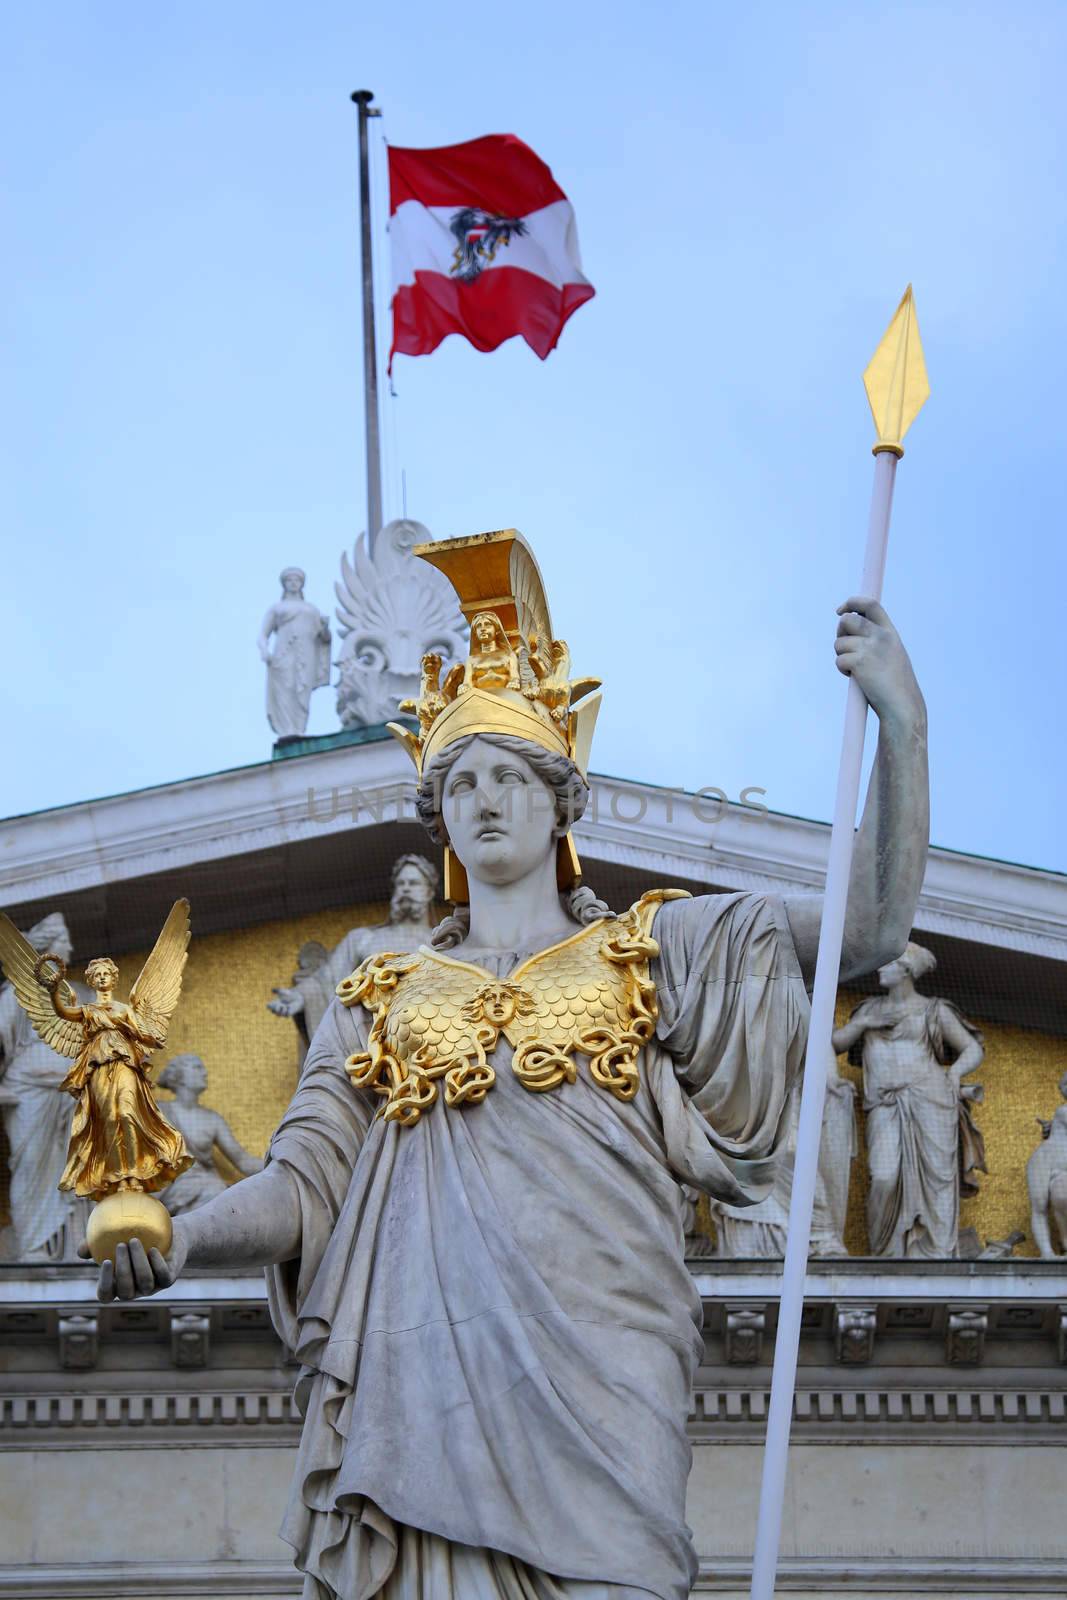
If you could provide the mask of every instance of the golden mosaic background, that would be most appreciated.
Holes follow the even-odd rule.
[[[986,1056],[977,1072],[965,1081],[984,1085],[985,1101],[971,1110],[985,1141],[988,1176],[979,1174],[980,1192],[975,1198],[961,1201],[960,1227],[975,1227],[981,1241],[1004,1239],[1016,1229],[1026,1234],[1015,1255],[1035,1257],[1038,1253],[1031,1234],[1025,1171],[1027,1160],[1041,1139],[1036,1116],[1049,1117],[1061,1102],[1057,1084],[1067,1065],[1067,1040],[1050,1037],[1032,1030],[985,1021],[974,1015],[984,1034]],[[845,1242],[850,1255],[867,1255],[869,1247],[865,1210],[867,1172],[863,1113],[859,1110],[857,1149],[851,1172]],[[841,1026],[864,995],[840,991],[835,1020]],[[862,1071],[839,1057],[838,1071],[857,1086],[857,1105],[861,1105]],[[713,1238],[715,1230],[705,1201],[700,1203],[699,1216],[704,1232]]]
[[[203,1058],[209,1082],[200,1102],[224,1113],[240,1143],[261,1158],[295,1088],[298,1075],[298,1035],[295,1019],[279,1018],[266,1009],[275,986],[290,986],[301,944],[316,939],[331,950],[352,927],[383,922],[388,914],[388,904],[361,904],[192,940],[181,996],[166,1047],[154,1060],[155,1074],[173,1056],[193,1051]],[[121,984],[133,983],[147,951],[120,958]],[[163,1110],[170,1095],[159,1093]]]
[[[315,938],[331,949],[351,927],[384,921],[388,906],[367,903],[193,939],[182,994],[166,1049],[155,1058],[156,1071],[174,1055],[191,1051],[203,1056],[209,1074],[203,1103],[222,1112],[243,1145],[261,1157],[295,1087],[298,1070],[298,1039],[294,1021],[276,1017],[265,1008],[275,985],[289,985],[301,943]],[[985,1139],[989,1175],[981,1180],[981,1194],[961,1205],[961,1227],[974,1226],[982,1240],[1004,1238],[1016,1228],[1027,1234],[1018,1254],[1037,1255],[1030,1231],[1024,1164],[1040,1137],[1035,1117],[1049,1117],[1060,1102],[1056,1083],[1067,1066],[1067,1043],[1024,1028],[984,1022],[976,1016],[985,1033],[986,1057],[976,1077],[985,1087],[985,1101],[973,1111]],[[852,1174],[846,1242],[851,1254],[864,1255],[868,1248],[864,1208],[866,1166],[861,1113],[858,1156]],[[120,959],[122,994],[138,974],[146,951]],[[838,1001],[838,1021],[843,1021],[861,997],[843,992]],[[860,1071],[841,1060],[839,1069],[859,1085]],[[6,1171],[0,1174],[0,1196],[6,1198]]]
[[[1003,1239],[1017,1229],[1026,1235],[1016,1254],[1034,1256],[1038,1253],[1031,1234],[1025,1168],[1030,1154],[1040,1142],[1039,1115],[1047,1119],[1061,1102],[1057,1084],[1067,1065],[1067,1041],[1020,1027],[985,1021],[978,1015],[970,1016],[983,1030],[986,1056],[978,1070],[965,1081],[984,1085],[984,1102],[971,1108],[973,1117],[985,1140],[987,1175],[979,1174],[980,1192],[975,1198],[961,1201],[960,1226],[975,1228],[982,1243]],[[846,1243],[851,1254],[865,1254],[869,1249],[864,1206],[867,1179],[863,1119],[860,1112],[857,1156],[851,1180]],[[838,999],[837,1020],[842,1023],[862,997],[842,992]],[[860,1086],[861,1072],[839,1057],[839,1071]],[[924,992],[937,992],[929,982],[922,985]]]

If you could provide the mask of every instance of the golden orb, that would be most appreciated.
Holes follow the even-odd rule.
[[[87,1244],[94,1261],[101,1265],[106,1260],[114,1261],[116,1245],[139,1238],[146,1251],[156,1247],[165,1257],[171,1245],[173,1234],[171,1217],[165,1206],[151,1195],[139,1191],[127,1190],[110,1195],[96,1205],[90,1215],[86,1233]]]

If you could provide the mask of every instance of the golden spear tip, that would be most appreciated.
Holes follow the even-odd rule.
[[[890,451],[898,456],[903,454],[902,440],[929,395],[930,390],[915,308],[912,287],[909,283],[892,319],[864,374],[864,384],[878,435],[874,453]]]

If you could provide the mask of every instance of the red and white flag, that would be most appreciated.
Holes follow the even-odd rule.
[[[393,271],[393,334],[390,363],[394,354],[430,354],[450,333],[459,333],[481,351],[492,351],[508,338],[520,334],[542,360],[556,345],[566,321],[595,291],[582,273],[573,209],[548,168],[533,151],[514,135],[491,135],[453,146],[428,149],[389,148],[390,219]]]

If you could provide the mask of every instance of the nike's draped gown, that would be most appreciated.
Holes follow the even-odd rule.
[[[306,1421],[282,1535],[294,1546],[309,1600],[633,1600],[687,1596],[697,1567],[685,1514],[691,1379],[701,1352],[700,1303],[683,1260],[681,1181],[737,1203],[766,1194],[786,1092],[801,1066],[809,1007],[781,900],[737,893],[674,901],[660,907],[652,931],[661,951],[650,967],[660,1005],[656,1036],[641,1052],[641,1088],[629,1103],[614,1098],[584,1073],[548,1093],[532,1093],[510,1072],[511,1048],[502,1036],[490,1057],[498,1079],[482,1104],[448,1108],[440,1100],[410,1128],[375,1117],[376,1099],[345,1076],[345,1058],[365,1049],[370,1022],[363,1009],[332,1004],[312,1042],[297,1092],[272,1142],[269,1160],[285,1169],[299,1197],[303,1238],[299,1259],[267,1273],[276,1328],[302,1364],[296,1392]],[[529,952],[488,956],[464,947],[462,958],[503,979]]]

